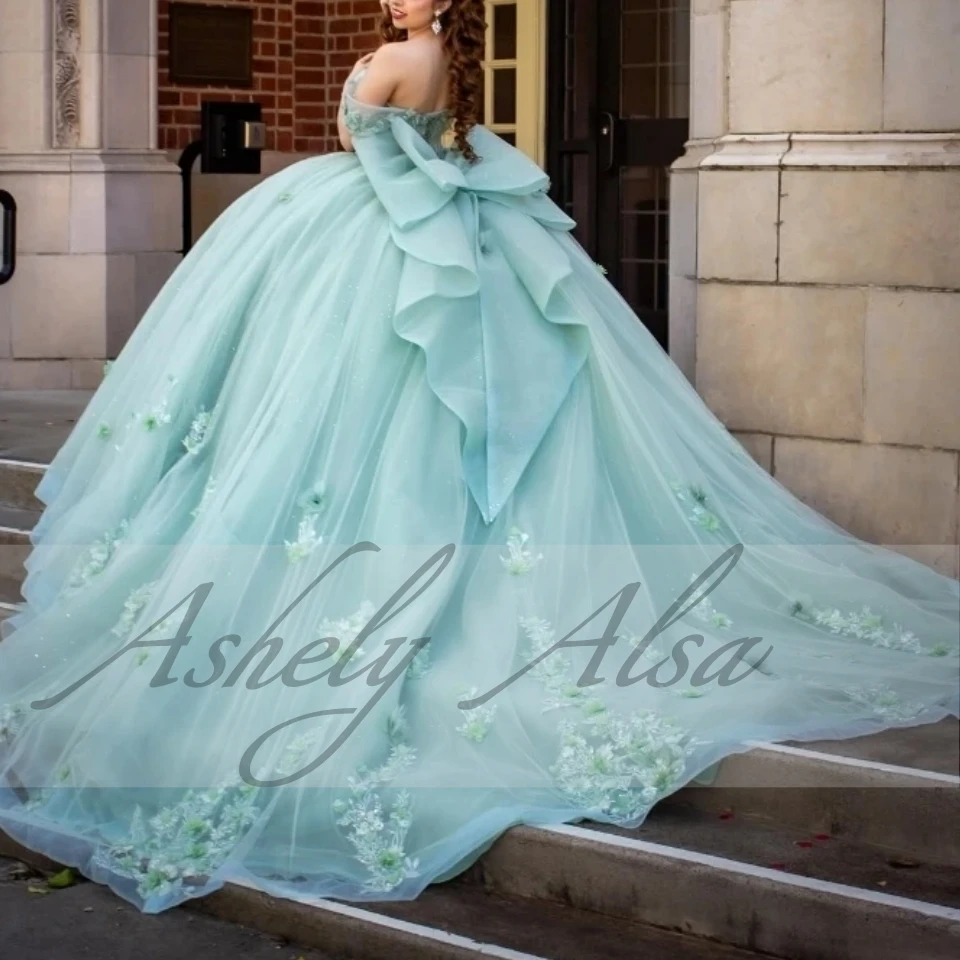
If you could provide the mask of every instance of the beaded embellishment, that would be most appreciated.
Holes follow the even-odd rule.
[[[409,108],[369,104],[356,100],[354,93],[357,84],[364,71],[362,70],[348,78],[344,86],[340,109],[346,126],[352,137],[374,134],[388,130],[392,119],[397,116],[407,122],[428,141],[439,142],[449,122],[449,111],[445,109],[437,111],[420,111],[414,108]]]

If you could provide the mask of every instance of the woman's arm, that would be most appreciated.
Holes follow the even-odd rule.
[[[384,44],[376,52],[360,57],[348,76],[352,77],[361,67],[366,66],[366,73],[354,92],[358,100],[374,105],[385,105],[396,89],[400,73],[398,59],[393,49],[394,44]],[[343,121],[342,100],[341,96],[341,106],[338,110],[337,119],[339,138],[344,150],[350,151],[353,149],[351,136]]]

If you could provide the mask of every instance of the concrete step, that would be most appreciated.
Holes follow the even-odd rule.
[[[835,754],[777,744],[755,743],[751,751],[725,758],[711,786],[691,786],[680,792],[685,802],[708,816],[719,816],[731,811],[736,815],[777,823],[808,834],[824,833],[841,840],[873,846],[921,860],[960,866],[960,831],[944,827],[960,823],[960,776],[956,773],[960,725],[955,717],[936,723],[880,733],[885,749],[907,763],[923,755],[951,773],[880,763],[853,754],[858,748],[869,755],[874,737],[858,738],[863,742],[835,741],[828,744]]]
[[[578,826],[543,828],[518,827],[505,834],[480,861],[484,887],[502,895],[563,904],[591,912],[697,936],[727,945],[794,960],[823,960],[826,956],[853,960],[894,960],[905,957],[939,960],[960,953],[960,910],[727,858]]]
[[[648,957],[675,960],[771,956],[791,960],[904,960],[944,960],[960,953],[960,909],[874,890],[578,826],[520,827],[507,831],[462,879],[429,889],[415,901],[375,903],[361,907],[304,897],[298,900],[272,897],[237,883],[192,904],[192,908],[344,957],[435,957],[439,958],[538,957],[559,960]]]
[[[0,459],[0,509],[11,509],[17,511],[23,511],[35,517],[39,515],[43,507],[40,501],[34,496],[34,492],[41,479],[46,468],[45,464],[24,462],[8,459]],[[32,529],[31,523],[26,529]]]
[[[63,444],[93,394],[86,390],[41,391],[4,391],[0,397],[0,458],[32,463],[48,463]]]
[[[605,833],[729,859],[813,879],[818,879],[921,901],[960,908],[960,863],[945,863],[938,859],[920,860],[901,851],[819,831],[803,830],[776,820],[768,813],[747,813],[741,808],[730,808],[719,814],[705,811],[690,802],[690,793],[681,791],[658,804],[640,829],[629,830],[606,825],[582,823],[583,827]]]

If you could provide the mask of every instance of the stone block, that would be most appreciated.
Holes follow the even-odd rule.
[[[867,299],[865,290],[700,283],[697,319],[697,389],[711,408],[730,429],[749,432],[859,439],[862,433],[863,341]]]
[[[954,452],[782,437],[776,440],[776,478],[803,501],[861,539],[888,545],[917,545],[937,547],[955,543],[957,524],[957,496],[958,454]]]
[[[699,178],[699,209],[697,270],[700,278],[763,281],[772,281],[777,279],[778,218],[780,172],[775,170],[702,171]]]
[[[739,132],[815,132],[877,130],[882,123],[883,91],[883,0],[730,0],[730,129]]]

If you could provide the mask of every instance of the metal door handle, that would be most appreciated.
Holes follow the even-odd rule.
[[[607,111],[601,111],[600,115],[602,119],[600,127],[601,142],[607,143],[607,157],[606,162],[602,168],[602,172],[608,172],[613,169],[615,160],[615,126],[616,122],[611,112]]]
[[[3,211],[2,232],[0,236],[0,276],[0,286],[6,283],[13,278],[16,267],[16,221],[17,207],[12,195],[6,191],[0,189],[0,207]]]

